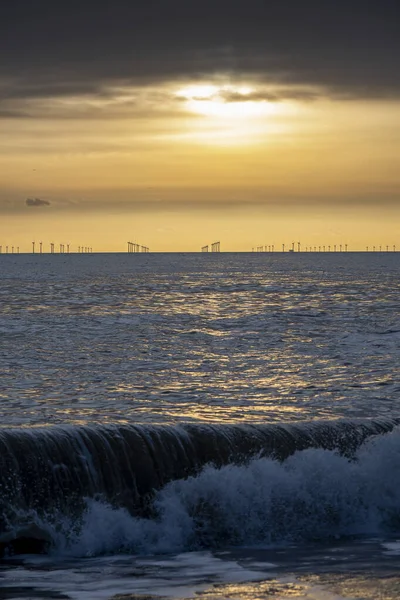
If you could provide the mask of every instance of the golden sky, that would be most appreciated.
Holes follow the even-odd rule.
[[[365,98],[334,93],[323,87],[290,83],[268,85],[262,80],[222,75],[138,84],[120,81],[90,92],[20,98],[4,103],[0,117],[0,245],[19,246],[21,251],[30,251],[32,240],[42,240],[46,250],[50,243],[92,246],[95,251],[124,251],[128,240],[137,241],[155,251],[197,251],[204,245],[220,239],[222,251],[248,251],[259,245],[275,245],[275,249],[301,240],[302,247],[348,243],[350,249],[400,244],[399,228],[400,206],[400,101],[395,98]]]

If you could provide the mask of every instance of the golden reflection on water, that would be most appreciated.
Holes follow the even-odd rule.
[[[304,576],[299,578],[303,583],[314,585],[322,585],[336,595],[340,595],[341,598],[347,598],[351,600],[399,600],[400,596],[400,577],[391,575],[379,577],[367,574],[363,575],[359,574],[352,575],[347,573],[343,574],[331,574],[327,574]]]
[[[15,276],[2,280],[0,314],[2,372],[0,380],[0,421],[8,425],[105,422],[251,422],[349,417],[381,416],[397,410],[397,382],[400,376],[398,317],[399,272],[393,263],[385,279],[381,269],[361,268],[357,262],[352,271],[350,255],[344,264],[319,257],[222,256],[178,256],[91,258],[91,271],[79,274],[79,262],[73,272],[55,272],[51,262],[41,261],[40,271],[32,273],[25,267]],[[103,268],[109,259],[108,271]]]
[[[207,591],[198,593],[198,598],[202,600],[282,600],[285,598],[295,598],[298,600],[317,600],[320,598],[326,600],[335,600],[333,596],[329,595],[317,596],[319,595],[309,595],[310,586],[305,583],[301,583],[296,581],[292,578],[287,577],[282,580],[271,579],[261,582],[257,582],[234,584],[217,584]]]
[[[293,598],[300,600],[399,600],[400,596],[400,577],[396,576],[375,577],[367,575],[335,574],[328,574],[318,575],[307,575],[296,578],[292,576],[286,576],[279,579],[271,578],[265,581],[234,584],[216,584],[206,591],[197,593],[198,600],[280,600]]]

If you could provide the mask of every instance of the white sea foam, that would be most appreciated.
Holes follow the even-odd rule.
[[[324,540],[350,535],[391,533],[400,531],[400,432],[398,428],[393,433],[371,439],[358,451],[356,460],[350,460],[333,452],[315,449],[298,452],[282,463],[266,458],[253,459],[247,466],[228,465],[220,469],[208,466],[197,476],[171,482],[155,495],[153,518],[135,518],[124,509],[116,509],[98,500],[88,500],[86,511],[79,526],[61,518],[51,526],[50,534],[55,543],[54,553],[78,556],[89,556],[119,551],[138,553],[167,553],[204,548],[219,548],[230,545],[261,545],[266,546],[296,541]],[[49,529],[49,525],[42,522],[40,526]]]

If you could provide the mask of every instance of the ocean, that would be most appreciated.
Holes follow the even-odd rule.
[[[345,253],[54,254],[0,255],[0,599],[59,598],[82,600],[136,598],[267,599],[289,598],[327,600],[346,598],[400,598],[400,262],[399,253]]]

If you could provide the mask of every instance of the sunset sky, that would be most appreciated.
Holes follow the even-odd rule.
[[[400,10],[398,1],[318,0],[245,1],[241,0],[85,1],[6,0],[0,16],[0,244],[30,250],[32,240],[42,240],[47,250],[50,242],[90,246],[99,251],[125,251],[128,239],[160,251],[199,251],[201,246],[220,239],[222,250],[249,250],[257,245],[302,242],[302,247],[348,243],[354,250],[397,244],[400,250]]]

